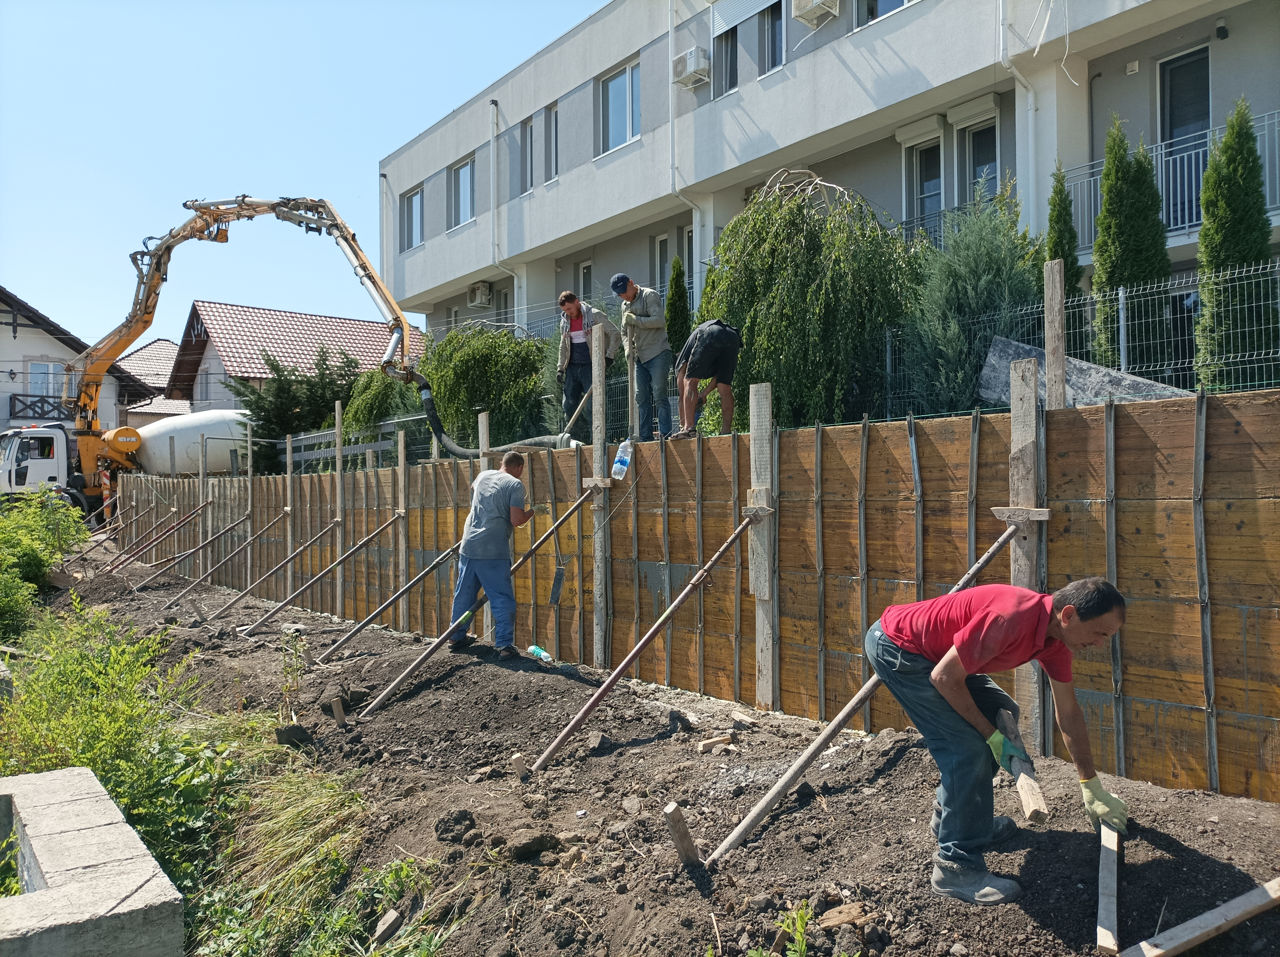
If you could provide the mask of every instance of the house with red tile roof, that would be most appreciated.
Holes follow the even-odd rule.
[[[121,357],[117,362],[120,366],[156,390],[157,394],[127,407],[123,424],[135,427],[170,416],[190,413],[190,401],[165,398],[163,392],[168,383],[178,351],[178,344],[167,338],[158,338]]]
[[[323,344],[335,360],[344,352],[356,360],[361,371],[373,369],[380,365],[391,337],[383,321],[361,320],[197,300],[193,302],[164,393],[171,400],[189,400],[192,412],[218,408],[238,408],[242,407],[224,383],[231,378],[259,385],[271,375],[263,356],[264,352],[285,366],[311,371],[319,348]],[[412,329],[406,353],[415,360],[424,353],[428,341],[418,329]]]

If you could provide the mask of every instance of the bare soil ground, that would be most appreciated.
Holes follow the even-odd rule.
[[[1026,824],[1009,777],[997,783],[996,811],[1020,820],[1016,837],[987,858],[992,871],[1020,880],[1025,896],[1013,904],[987,909],[933,896],[928,885],[933,845],[928,826],[937,770],[915,729],[843,734],[752,838],[712,872],[683,870],[660,810],[676,800],[704,855],[717,846],[816,735],[815,721],[757,712],[758,727],[736,726],[729,714],[742,705],[624,679],[545,773],[521,783],[508,760],[515,751],[536,759],[606,677],[603,672],[529,659],[500,663],[479,644],[465,654],[437,653],[372,720],[340,726],[320,705],[339,692],[355,712],[363,695],[377,694],[424,649],[424,638],[371,627],[328,663],[307,669],[292,705],[325,769],[353,769],[376,822],[361,856],[369,865],[410,854],[442,861],[441,886],[461,885],[449,901],[465,919],[447,947],[453,954],[516,957],[558,953],[591,957],[743,955],[749,948],[775,945],[777,918],[804,899],[821,915],[850,902],[861,906],[862,923],[808,931],[810,954],[1062,955],[1095,953],[1099,841],[1084,816],[1073,766],[1057,759],[1038,759],[1036,769],[1052,814],[1044,825]],[[1203,792],[1170,790],[1139,781],[1105,778],[1106,785],[1128,802],[1132,821],[1119,883],[1119,937],[1122,948],[1184,921],[1280,875],[1280,806]],[[271,605],[252,599],[212,623],[200,620],[233,594],[225,589],[197,589],[176,614],[159,609],[186,581],[167,575],[134,592],[147,570],[136,568],[79,582],[86,603],[107,606],[145,632],[168,626],[173,660],[190,654],[206,708],[276,710],[281,700],[290,630],[318,655],[350,626],[329,616],[288,609],[251,638],[236,632]],[[1200,946],[1198,955],[1280,954],[1280,911],[1272,910]],[[738,743],[699,754],[698,742],[732,730]]]

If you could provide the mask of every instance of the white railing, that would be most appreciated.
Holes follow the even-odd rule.
[[[1188,233],[1198,229],[1201,222],[1200,191],[1211,142],[1222,137],[1226,127],[1218,127],[1203,133],[1195,134],[1149,147],[1155,167],[1158,188],[1162,197],[1162,216],[1167,229],[1170,233]],[[1103,160],[1066,170],[1066,184],[1072,201],[1073,219],[1078,238],[1078,252],[1089,253],[1096,237],[1096,221],[1101,205],[1100,187]],[[1254,128],[1263,167],[1264,192],[1268,211],[1274,216],[1280,213],[1280,110],[1254,117]]]

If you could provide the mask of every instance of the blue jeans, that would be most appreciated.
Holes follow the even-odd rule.
[[[657,406],[658,427],[661,435],[668,436],[672,431],[671,409],[668,394],[668,382],[673,362],[671,350],[666,349],[646,362],[636,362],[636,390],[635,397],[638,408],[638,439],[645,442],[652,439],[653,406]]]
[[[562,407],[566,423],[573,415],[585,394],[590,391],[592,382],[591,364],[571,363],[566,366],[563,386]],[[587,425],[587,435],[590,435],[591,403],[588,402],[579,420]]]
[[[978,731],[953,708],[932,685],[929,677],[935,663],[922,656],[903,650],[884,634],[878,620],[868,631],[863,645],[869,662],[919,730],[940,771],[941,783],[937,790],[937,802],[941,810],[936,858],[970,868],[985,870],[982,850],[992,838],[993,802],[992,777],[999,770],[990,749]],[[986,674],[969,675],[965,683],[980,711],[995,725],[998,710],[1009,709],[1016,718],[1019,709],[1013,699]]]
[[[450,620],[456,623],[474,604],[482,587],[491,606],[494,625],[494,647],[500,649],[514,644],[514,622],[516,606],[510,569],[511,563],[506,559],[478,559],[459,556],[458,581],[455,590]]]

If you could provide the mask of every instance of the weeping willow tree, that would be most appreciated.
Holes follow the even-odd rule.
[[[775,420],[781,427],[848,421],[883,407],[885,330],[900,325],[916,294],[919,280],[917,246],[881,223],[866,201],[804,171],[780,170],[725,228],[715,248],[715,265],[709,270],[698,314],[699,322],[719,319],[740,329],[743,342],[734,383],[736,429],[745,429],[749,420],[748,386],[755,382],[772,382]],[[719,421],[713,399],[703,414],[703,420]]]

